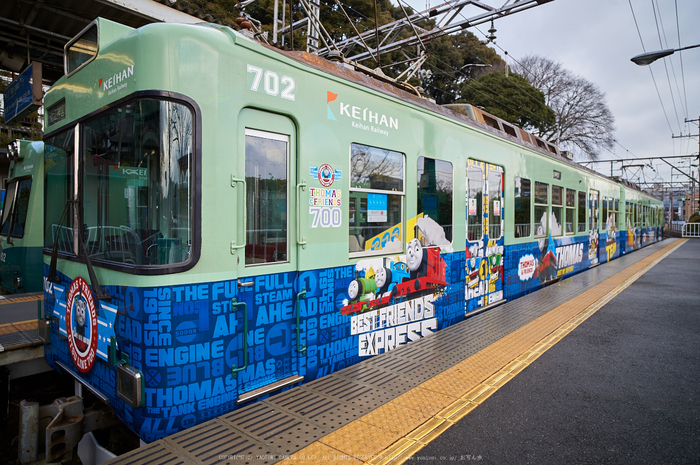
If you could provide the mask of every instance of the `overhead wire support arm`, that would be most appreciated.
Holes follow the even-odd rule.
[[[357,36],[334,43],[346,56],[349,60],[362,61],[382,53],[387,53],[405,47],[427,42],[438,37],[460,31],[469,27],[492,21],[501,17],[534,7],[552,0],[508,0],[499,8],[492,7],[481,1],[469,0],[454,0],[381,26],[374,30],[369,30]],[[349,53],[355,45],[362,43],[366,44],[366,39],[370,38],[376,34],[381,37],[378,46],[353,55]],[[418,21],[441,18],[433,29],[428,30],[415,26]],[[411,26],[418,33],[414,36],[399,40],[400,31]],[[462,13],[465,8],[470,6],[475,7],[483,12],[467,17]],[[317,50],[316,54],[324,56],[331,52],[329,46]]]
[[[343,7],[339,0],[334,0],[336,4],[340,10],[344,14],[346,18],[358,37],[360,37],[360,34],[355,25]],[[362,38],[360,38],[360,39],[367,50],[369,50],[369,46],[366,44]],[[374,54],[372,57],[375,61],[379,61],[374,58]],[[336,50],[338,50],[337,48],[336,46]]]
[[[670,163],[664,159],[662,157],[661,161],[665,162],[667,164],[678,171],[680,173],[684,175],[691,180],[695,182],[698,182],[698,180],[694,178],[690,175],[686,173],[679,168]]]
[[[325,49],[330,49],[331,47],[336,50],[338,50],[337,46],[333,42],[330,35],[322,24],[318,21],[313,21],[312,19],[311,24],[312,27],[316,27],[319,34],[319,38],[323,43]],[[316,18],[316,16],[312,15],[312,7],[307,0],[301,0],[300,3],[306,14],[308,18]],[[327,42],[324,38],[324,35],[328,40]]]

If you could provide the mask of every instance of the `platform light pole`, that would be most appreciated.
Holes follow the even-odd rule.
[[[648,65],[659,59],[670,55],[677,51],[687,50],[688,49],[700,47],[700,43],[696,45],[689,46],[676,49],[668,49],[659,51],[651,52],[644,53],[631,58],[631,61],[640,66]]]

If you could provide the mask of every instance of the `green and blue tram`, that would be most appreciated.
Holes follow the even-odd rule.
[[[66,45],[66,75],[46,94],[44,271],[46,316],[52,329],[45,360],[104,397],[120,419],[148,443],[302,382],[309,381],[419,339],[494,305],[516,298],[553,281],[607,261],[660,238],[661,203],[635,189],[576,165],[550,144],[470,106],[445,108],[361,72],[348,63],[328,61],[302,52],[280,52],[230,28],[214,25],[151,24],[137,30],[99,19]]]
[[[40,292],[43,288],[43,208],[44,158],[43,141],[16,140],[7,148],[10,161],[4,205],[0,217],[0,286],[4,293],[19,293]]]

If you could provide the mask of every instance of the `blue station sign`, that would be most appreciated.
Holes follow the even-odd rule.
[[[36,62],[29,65],[27,69],[5,89],[3,95],[4,99],[5,117],[6,124],[13,124],[19,121],[37,109],[42,105],[42,68],[41,63]]]

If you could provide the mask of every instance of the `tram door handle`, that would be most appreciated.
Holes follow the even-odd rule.
[[[245,238],[246,228],[247,208],[245,200],[245,195],[247,191],[247,185],[245,179],[237,178],[233,174],[231,177],[231,187],[235,189],[238,184],[242,184],[241,189],[236,191],[236,201],[243,197],[243,219],[237,229],[237,234],[235,240],[231,242],[230,250],[231,254],[235,254],[238,249],[245,248],[246,244]]]
[[[302,215],[302,208],[303,202],[300,193],[305,191],[307,186],[305,181],[300,182],[302,183],[297,184],[297,197],[296,201],[298,206],[297,211],[297,244],[302,246],[302,248],[306,248],[307,243],[304,237],[302,237],[301,225],[302,225],[301,219]]]
[[[231,368],[231,373],[234,379],[237,377],[238,372],[245,370],[248,366],[248,346],[247,342],[248,326],[248,315],[247,304],[243,301],[239,302],[236,297],[231,299],[231,308],[234,312],[238,310],[238,307],[242,307],[243,311],[243,326],[244,326],[242,335],[243,361],[243,366],[239,367],[234,364]]]

